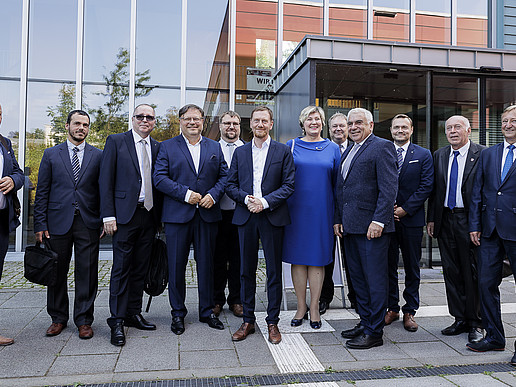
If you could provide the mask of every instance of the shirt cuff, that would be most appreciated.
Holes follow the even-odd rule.
[[[106,217],[104,218],[103,219],[103,223],[106,223],[112,221],[116,221],[116,217]]]
[[[378,225],[383,228],[384,228],[384,223],[383,223],[376,221],[373,220],[372,223],[374,223]]]
[[[259,199],[261,202],[263,206],[263,209],[265,209],[269,208],[269,205],[267,201],[263,198],[259,198]]]
[[[190,197],[193,192],[194,191],[192,191],[188,189],[186,193],[184,201],[187,203],[189,202]]]
[[[244,204],[247,205],[249,200],[249,195],[247,195],[244,199]]]

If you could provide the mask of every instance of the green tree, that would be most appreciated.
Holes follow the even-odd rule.
[[[174,106],[169,108],[166,112],[165,117],[157,117],[156,125],[155,128],[151,134],[152,137],[158,141],[163,141],[169,139],[178,135],[180,131],[179,130],[179,123],[178,108]]]
[[[71,110],[75,109],[75,85],[63,84],[59,90],[58,99],[58,104],[55,106],[47,108],[47,113],[50,118],[51,116],[52,134],[52,139],[55,145],[56,144],[66,141],[67,133],[65,126],[68,114]]]

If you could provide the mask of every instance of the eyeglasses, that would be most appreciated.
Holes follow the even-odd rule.
[[[194,123],[198,123],[204,119],[200,117],[181,117],[180,120],[182,120],[184,122],[188,122],[193,121]]]
[[[236,126],[240,126],[240,123],[230,122],[222,122],[222,125],[226,127],[230,127],[232,125],[236,127]]]
[[[145,119],[149,122],[154,121],[155,119],[155,117],[150,115],[134,115],[133,117],[137,119],[139,121],[143,121]]]

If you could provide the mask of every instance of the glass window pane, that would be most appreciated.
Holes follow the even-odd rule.
[[[22,17],[22,2],[18,0],[3,0],[0,15],[0,35],[3,39],[0,39],[0,76],[20,76],[20,70],[21,43]]]
[[[210,91],[205,91],[187,90],[186,97],[187,103],[193,103],[203,108],[205,115],[204,129],[202,135],[209,138],[217,139],[219,135],[219,130],[218,119],[220,115],[229,109],[228,97],[229,97],[228,92]]]
[[[84,56],[84,81],[104,81],[103,77],[108,69],[112,68],[117,58],[122,53],[126,53],[127,62],[129,58],[128,54],[130,33],[130,0],[112,0],[108,1],[98,0],[85,0]]]
[[[146,95],[138,98],[136,98],[135,106],[144,103],[154,106],[157,118],[155,128],[151,134],[152,137],[159,141],[163,141],[173,137],[179,134],[179,123],[178,112],[180,108],[180,89],[165,89],[155,88]]]
[[[65,80],[74,80],[76,69],[77,17],[77,1],[63,0],[32,0],[30,4],[29,53],[29,61],[28,76],[32,78],[41,78]]]
[[[439,44],[451,44],[451,4],[449,0],[434,0],[430,1],[426,0],[420,1],[416,2],[416,43]]]
[[[146,0],[137,2],[137,24],[136,47],[136,71],[143,75],[147,70],[149,79],[144,79],[142,83],[180,86],[181,18],[181,9],[180,2],[174,2],[163,0]],[[171,37],[165,40],[161,37]]]
[[[367,35],[367,5],[366,0],[357,0],[353,1],[347,0],[330,0],[329,19],[329,34],[332,36],[340,36],[353,38],[366,39]]]
[[[0,80],[0,104],[2,107],[2,121],[0,127],[0,134],[13,140],[13,147],[17,143],[19,130],[19,97],[20,81],[10,81]]]
[[[215,87],[229,89],[229,69],[228,30],[229,26],[228,0],[212,0],[208,2],[204,0],[188,0],[187,33],[187,73],[186,77],[187,87]]]
[[[375,40],[398,41],[403,41],[407,42],[409,39],[409,21],[410,17],[409,12],[409,0],[398,0],[394,1],[386,0],[374,0],[373,33],[373,37]]]
[[[487,1],[477,1],[473,2],[465,0],[457,0],[457,45],[462,46],[487,47],[487,26],[488,22],[487,17]]]
[[[486,99],[487,103],[486,114],[486,143],[489,147],[504,140],[501,130],[501,114],[505,108],[515,103],[516,99],[516,80],[512,79],[506,79],[488,78],[486,81]]]
[[[322,0],[318,0],[306,1],[301,4],[297,3],[291,4],[287,0],[284,4],[284,11],[283,22],[284,26],[283,37],[283,58],[286,59],[297,45],[301,41],[305,35],[321,35],[323,31],[323,4]]]

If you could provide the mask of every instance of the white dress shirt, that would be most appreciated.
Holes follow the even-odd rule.
[[[261,148],[258,148],[255,144],[255,139],[252,140],[253,173],[253,196],[260,199],[262,203],[264,209],[270,208],[268,202],[264,199],[262,194],[261,187],[262,182],[265,163],[270,145],[271,141],[270,135],[264,143],[263,143]],[[245,197],[245,204],[247,205],[249,196]]]
[[[342,144],[338,144],[334,141],[331,142],[333,142],[339,146],[341,156],[344,153],[347,148],[348,144],[348,139],[347,139],[345,140],[344,140]]]
[[[79,164],[82,168],[82,163],[84,155],[84,151],[86,142],[84,141],[80,144],[79,145],[75,145],[72,143],[67,139],[67,146],[70,158],[70,160],[73,166],[73,157],[74,153],[73,149],[76,147],[79,149],[77,153],[77,155],[79,160]]]
[[[506,158],[509,151],[508,147],[511,145],[505,139],[504,141],[504,145],[502,159],[501,164],[501,168],[500,172],[504,171],[503,170]],[[516,157],[516,149],[513,149],[513,164]],[[512,144],[515,145],[516,145],[516,144]]]
[[[201,148],[202,136],[200,136],[199,141],[195,144],[190,144],[189,140],[183,135],[182,135],[186,143],[188,149],[191,155],[193,161],[196,174],[198,174],[199,170],[200,156]],[[185,202],[189,202],[190,197],[193,192],[192,190],[188,189],[185,195]],[[215,201],[213,197],[208,192],[208,194],[215,205]],[[198,205],[195,206],[198,207]]]
[[[398,151],[398,150],[400,147],[403,151],[402,152],[402,165],[404,162],[404,160],[408,151],[408,148],[410,144],[410,141],[409,141],[402,146],[401,147],[394,143],[396,150],[397,153]]]
[[[231,144],[227,142],[221,138],[219,141],[225,160],[229,168],[231,164],[232,156],[234,153],[234,149],[245,144],[239,139]],[[221,210],[234,210],[236,207],[236,202],[235,202],[225,194],[220,200],[220,206]],[[231,147],[233,147],[233,151],[231,153]]]
[[[457,157],[458,169],[457,183],[456,196],[456,208],[464,208],[464,204],[461,190],[464,171],[467,160],[467,156],[470,146],[470,141],[465,145],[459,149],[458,148],[459,154]],[[447,207],[448,199],[450,180],[451,167],[453,162],[454,156],[454,149],[450,147],[450,153],[448,166],[447,177],[446,195],[445,196],[444,206]]]

